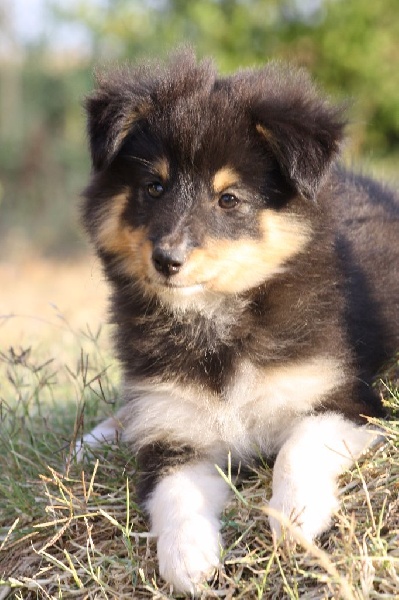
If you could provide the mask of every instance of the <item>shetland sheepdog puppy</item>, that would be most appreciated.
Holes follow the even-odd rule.
[[[215,467],[225,468],[229,456],[234,465],[251,463],[260,456],[275,459],[270,512],[285,515],[310,541],[326,529],[337,506],[337,476],[365,451],[374,435],[366,417],[383,417],[383,407],[371,385],[372,377],[399,348],[399,201],[392,191],[366,178],[346,171],[336,163],[344,128],[343,111],[322,97],[304,72],[273,62],[258,70],[242,70],[228,77],[219,77],[211,61],[196,62],[191,50],[181,50],[164,64],[152,63],[117,70],[98,79],[98,87],[86,101],[93,176],[85,193],[83,220],[112,289],[111,307],[116,353],[123,369],[122,409],[84,436],[76,451],[117,437],[131,447],[138,463],[138,495],[157,540],[160,575],[178,591],[194,593],[219,564],[221,543],[219,519],[230,489]],[[278,517],[268,519],[275,536],[282,534]]]

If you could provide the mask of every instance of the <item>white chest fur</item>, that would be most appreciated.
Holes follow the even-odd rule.
[[[275,453],[288,436],[298,417],[311,411],[325,395],[344,382],[344,370],[337,360],[324,356],[261,370],[247,362],[241,363],[223,397],[212,395],[198,387],[170,385],[154,386],[143,386],[127,382],[125,389],[126,396],[133,398],[121,411],[121,419],[124,424],[123,438],[134,443],[138,447],[162,439],[186,444],[215,453],[225,453],[226,449],[239,456],[261,452],[267,454]]]

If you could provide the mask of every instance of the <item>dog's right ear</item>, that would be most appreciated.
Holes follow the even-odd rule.
[[[110,77],[104,78],[97,75],[97,89],[85,100],[85,107],[87,114],[87,128],[93,168],[98,171],[108,166],[119,150],[126,136],[133,131],[135,126],[147,115],[150,109],[150,96],[147,90],[139,86],[126,85],[127,78],[123,71],[119,71]]]

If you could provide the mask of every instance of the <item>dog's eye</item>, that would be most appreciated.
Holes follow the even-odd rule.
[[[218,203],[221,208],[226,209],[231,209],[237,206],[239,202],[239,199],[234,195],[229,193],[225,193],[220,196]]]
[[[164,192],[164,188],[162,184],[158,182],[152,182],[147,185],[147,193],[153,198],[159,198]]]

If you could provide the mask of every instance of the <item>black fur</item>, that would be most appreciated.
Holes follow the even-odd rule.
[[[139,502],[143,504],[161,477],[170,473],[181,465],[191,460],[196,460],[199,456],[195,449],[185,445],[172,445],[168,442],[159,441],[145,446],[137,453],[137,465],[140,471],[140,476],[137,486],[137,494]]]
[[[340,108],[331,107],[318,93],[305,74],[274,63],[259,71],[244,71],[227,78],[218,78],[211,62],[196,64],[190,54],[181,54],[166,67],[151,65],[117,72],[99,82],[99,87],[87,101],[89,139],[93,164],[93,174],[83,211],[85,225],[96,245],[112,288],[112,321],[117,325],[115,337],[116,349],[127,381],[156,385],[166,383],[196,386],[222,403],[226,401],[226,391],[239,364],[245,360],[260,368],[294,363],[319,354],[334,356],[347,367],[344,383],[314,407],[314,412],[335,410],[360,423],[364,416],[383,416],[380,400],[371,387],[372,378],[399,348],[399,202],[394,193],[362,177],[350,174],[334,165],[345,126]],[[121,215],[122,226],[135,232],[146,226],[151,245],[172,241],[189,256],[210,238],[233,244],[243,239],[260,240],[259,215],[268,209],[285,218],[294,215],[309,227],[310,242],[287,260],[284,271],[238,293],[225,294],[216,310],[177,310],[143,288],[140,276],[126,272],[120,251],[103,247],[97,233],[104,214],[112,207],[113,197],[125,191],[129,199]],[[140,487],[142,498],[151,491],[162,468],[191,459],[197,450],[174,451],[174,440],[162,440],[141,450],[139,462],[144,474]],[[243,198],[239,209],[229,213],[213,208],[210,185],[214,172],[230,165],[240,176],[237,192]],[[151,172],[153,163],[166,157],[170,170],[161,201],[148,198],[146,185],[161,178]]]

